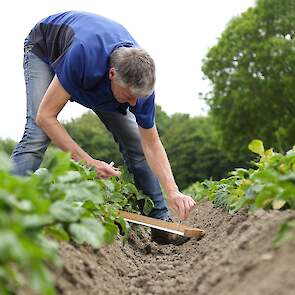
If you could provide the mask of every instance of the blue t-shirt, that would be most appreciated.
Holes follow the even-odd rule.
[[[131,106],[127,103],[120,103],[115,99],[111,90],[111,85],[108,74],[110,66],[109,59],[112,52],[117,48],[122,47],[138,47],[137,43],[125,28],[121,25],[107,18],[92,13],[72,11],[60,13],[48,17],[40,21],[31,31],[28,38],[28,42],[33,45],[32,51],[52,68],[64,88],[71,96],[71,100],[91,109],[112,112],[118,112],[126,114],[127,107],[135,115],[137,123],[142,127],[147,129],[153,127],[154,123],[155,109],[155,97],[154,93],[148,97],[138,99],[135,106]]]

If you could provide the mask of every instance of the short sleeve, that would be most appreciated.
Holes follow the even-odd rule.
[[[95,91],[97,88],[99,83],[106,73],[108,69],[108,62],[109,54],[106,54],[102,46],[92,46],[89,44],[84,43],[80,40],[74,40],[73,44],[68,49],[63,57],[54,68],[54,70],[61,84],[74,100],[81,103],[88,99],[91,99],[85,104],[92,105],[91,101],[93,97],[97,98]]]
[[[72,98],[76,98],[80,96],[80,90],[83,89],[83,80],[85,76],[85,52],[82,44],[75,44],[69,47],[67,51],[63,57],[55,67],[54,70],[61,84],[64,88],[72,97]]]
[[[139,98],[135,106],[133,107],[129,107],[129,110],[135,115],[137,124],[141,127],[145,129],[149,129],[153,127],[154,126],[155,116],[155,96],[154,91],[149,97],[143,98]]]

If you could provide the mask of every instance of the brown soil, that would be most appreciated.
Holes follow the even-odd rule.
[[[276,234],[280,224],[291,217],[295,217],[295,211],[258,211],[254,214],[241,213],[231,216],[224,209],[214,208],[207,202],[200,202],[198,206],[196,212],[191,214],[188,224],[204,229],[207,234],[199,241],[193,239],[181,246],[160,246],[150,242],[148,234],[144,233],[141,239],[132,231],[128,243],[125,247],[119,239],[111,246],[96,251],[89,247],[77,247],[73,245],[61,244],[60,253],[64,262],[64,269],[57,279],[57,287],[60,293],[68,295],[95,294],[179,294],[242,295],[246,294],[257,295],[295,294],[295,242],[288,242],[278,249],[273,249],[271,243]]]

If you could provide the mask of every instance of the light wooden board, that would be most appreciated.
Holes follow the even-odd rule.
[[[141,215],[128,212],[124,211],[120,211],[119,210],[118,215],[126,220],[126,221],[154,228],[165,231],[188,237],[193,237],[198,238],[202,237],[205,233],[205,231],[198,228],[195,228],[187,226],[182,224],[178,224],[165,221],[158,219],[148,217]]]

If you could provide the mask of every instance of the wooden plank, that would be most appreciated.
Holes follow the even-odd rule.
[[[118,211],[118,215],[126,220],[126,221],[154,228],[184,236],[200,238],[201,237],[205,234],[204,230],[197,228],[190,227],[182,224],[178,224],[169,222],[162,220],[149,217],[124,211]]]

